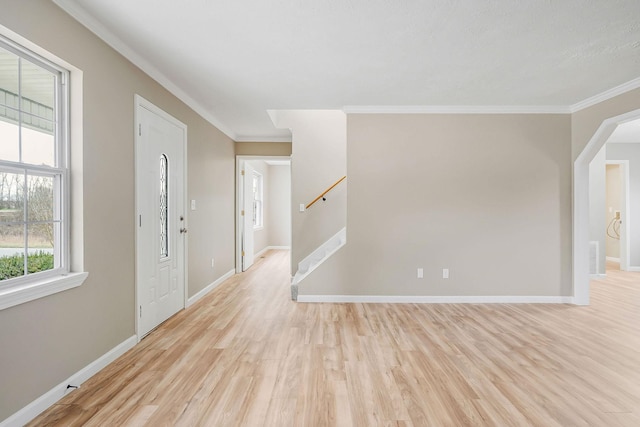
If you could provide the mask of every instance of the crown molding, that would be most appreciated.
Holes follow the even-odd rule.
[[[235,141],[237,136],[232,130],[225,125],[216,117],[179,87],[142,56],[132,49],[123,41],[73,1],[65,0],[52,0],[55,4],[97,36],[115,50],[139,68],[175,96],[223,133],[230,138]]]
[[[640,88],[640,77],[637,78],[591,97],[570,106],[570,112],[574,113],[592,106],[610,99],[614,97],[636,89]]]
[[[426,106],[347,106],[343,107],[343,111],[347,114],[570,114],[571,112],[568,106],[493,106],[489,105],[481,106],[458,106],[454,105],[444,106]]]

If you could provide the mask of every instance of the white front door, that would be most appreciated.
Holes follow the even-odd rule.
[[[254,169],[249,163],[245,161],[243,167],[243,208],[242,221],[243,225],[242,254],[242,271],[246,271],[254,263],[254,200],[253,181]]]
[[[136,244],[137,332],[140,339],[160,324],[185,307],[185,241],[186,237],[185,198],[185,166],[186,126],[137,96],[136,179],[136,205],[137,209],[136,226]]]

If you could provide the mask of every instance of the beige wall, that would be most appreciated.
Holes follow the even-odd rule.
[[[0,382],[3,392],[0,401],[0,421],[9,416],[134,334],[134,234],[134,94],[139,94],[188,125],[188,199],[197,199],[197,211],[189,211],[189,296],[193,295],[234,267],[234,143],[48,0],[0,0],[0,24],[14,31],[83,71],[84,155],[83,165],[84,199],[84,268],[90,274],[84,286],[0,311]],[[216,258],[216,269],[211,268],[210,257]]]
[[[266,156],[290,156],[292,152],[292,143],[288,142],[235,142],[235,149],[236,155]]]
[[[299,289],[300,294],[377,295],[438,295],[571,296],[571,124],[569,115],[348,115],[348,243],[337,255],[302,282]],[[450,279],[442,280],[442,268],[450,268]],[[417,267],[424,268],[424,279],[416,279]]]
[[[281,110],[271,113],[277,128],[291,128],[293,137],[291,169],[292,215],[292,250],[291,254],[292,274],[296,272],[298,263],[338,232],[346,226],[347,208],[347,189],[348,179],[333,190],[327,196],[327,202],[320,201],[304,212],[299,212],[299,204],[307,205],[332,184],[346,174],[346,116],[342,111],[328,110]]]

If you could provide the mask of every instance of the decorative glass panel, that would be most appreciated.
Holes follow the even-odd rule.
[[[159,207],[160,215],[160,254],[161,258],[165,258],[169,256],[168,233],[168,161],[167,156],[164,154],[160,156],[160,203]]]

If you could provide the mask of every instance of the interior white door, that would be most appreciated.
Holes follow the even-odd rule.
[[[243,225],[242,266],[242,271],[246,271],[254,263],[254,231],[253,214],[254,206],[253,177],[254,169],[249,163],[245,161],[243,167],[243,210],[242,221]]]
[[[185,307],[185,248],[186,230],[184,189],[185,181],[184,157],[186,141],[186,126],[174,119],[170,120],[165,113],[145,105],[137,105],[138,131],[136,150],[136,184],[137,218],[136,260],[137,270],[138,336],[142,337],[180,310]]]

